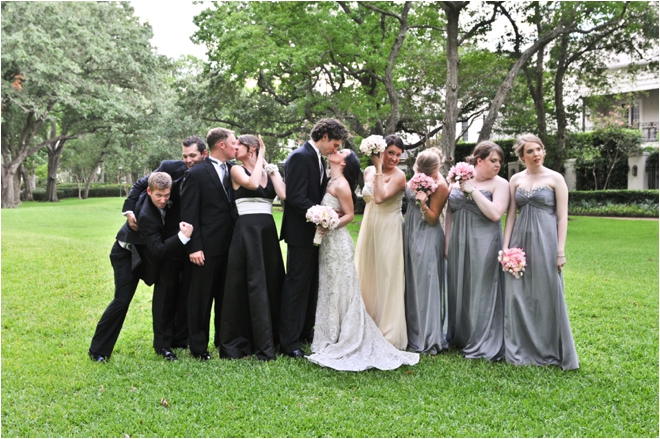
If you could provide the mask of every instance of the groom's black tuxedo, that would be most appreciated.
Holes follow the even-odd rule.
[[[308,208],[320,203],[324,195],[328,178],[324,172],[322,185],[318,155],[310,143],[306,142],[303,146],[295,150],[290,154],[285,163],[286,197],[281,228],[281,237],[287,244],[302,247],[313,247],[313,242],[316,226],[306,220],[305,214]]]
[[[223,188],[216,166],[209,157],[186,172],[181,187],[181,219],[193,225],[194,229],[190,242],[187,247],[188,255],[203,250],[205,259],[204,266],[193,265],[191,285],[189,290],[188,311],[189,340],[190,349],[193,355],[208,351],[210,313],[213,299],[215,299],[215,312],[216,344],[218,346],[221,310],[229,248],[237,214],[233,198],[233,187]],[[228,173],[233,165],[227,162]]]
[[[288,354],[301,349],[301,341],[310,341],[312,337],[318,292],[318,248],[312,244],[316,226],[307,221],[305,215],[308,208],[321,203],[328,181],[326,173],[321,173],[318,154],[310,143],[306,142],[302,147],[295,150],[290,154],[285,163],[286,195],[281,231],[281,238],[288,244],[287,259],[287,272],[281,295],[281,309],[279,335],[281,351]]]

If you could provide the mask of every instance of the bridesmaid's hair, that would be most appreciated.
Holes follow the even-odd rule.
[[[259,141],[257,137],[253,135],[240,135],[237,140],[240,144],[245,145],[248,149],[248,153],[253,147],[257,158],[258,157],[259,151]]]
[[[471,155],[466,157],[465,159],[469,164],[473,165],[477,165],[477,159],[480,158],[485,161],[493,151],[500,157],[500,164],[504,165],[505,156],[503,151],[501,147],[495,143],[490,141],[482,141],[476,145]]]
[[[350,150],[350,154],[345,158],[346,165],[344,169],[343,174],[349,184],[350,189],[354,206],[355,207],[357,199],[355,192],[357,185],[359,176],[361,172],[360,162],[356,155],[354,151]]]
[[[403,140],[398,136],[393,134],[385,137],[384,141],[385,140],[387,147],[393,145],[399,148],[402,152],[405,151]]]
[[[442,153],[437,147],[433,147],[423,151],[419,154],[413,167],[413,171],[416,173],[423,173],[429,176],[438,171],[444,160]]]
[[[533,134],[529,133],[525,133],[518,136],[514,145],[514,151],[521,161],[524,155],[524,147],[527,142],[536,143],[545,151],[545,147],[540,138]]]

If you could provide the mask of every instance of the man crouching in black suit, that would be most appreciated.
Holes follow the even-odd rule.
[[[167,258],[160,263],[162,267],[154,294],[152,305],[154,336],[154,349],[159,353],[163,347],[178,348],[187,348],[188,342],[187,302],[191,276],[192,265],[186,252],[178,252],[171,258]],[[191,136],[182,141],[182,160],[164,160],[154,172],[166,172],[172,179],[172,186],[170,194],[169,206],[163,231],[163,237],[168,238],[179,233],[180,211],[180,187],[185,171],[202,162],[207,157],[206,144],[199,136]],[[139,231],[137,219],[146,198],[149,174],[135,182],[123,206],[122,212],[127,218],[129,226],[135,231]],[[164,332],[174,331],[173,340],[167,345],[163,343]],[[174,317],[167,312],[171,300],[176,300],[175,312]]]
[[[167,226],[167,217],[172,213],[170,196],[172,185],[172,180],[169,174],[162,172],[154,172],[149,176],[147,192],[148,197],[144,203],[138,217],[139,232],[144,242],[146,248],[145,257],[149,262],[146,267],[157,267],[155,284],[152,303],[154,338],[154,350],[168,361],[178,360],[172,350],[175,334],[174,318],[177,311],[177,303],[181,290],[179,273],[183,272],[181,266],[184,260],[184,247],[189,241],[194,226],[184,222],[179,222],[179,233],[169,233]]]
[[[157,221],[146,221],[142,223],[145,228],[144,235],[146,242],[125,223],[120,230],[111,251],[110,257],[113,268],[115,281],[115,297],[103,314],[97,326],[89,351],[90,358],[94,361],[101,362],[109,359],[122,327],[131,301],[134,295],[138,282],[142,278],[147,285],[151,285],[157,280],[159,268],[156,262],[158,256],[164,257],[183,247],[188,241],[194,228],[189,224],[181,222],[179,226],[182,233],[163,242],[161,234],[164,214],[169,199],[172,182],[171,177],[164,173],[153,173],[149,179],[148,198],[144,203],[153,205],[157,215],[156,220],[160,222],[160,231],[156,234],[148,231],[153,229],[151,223]]]

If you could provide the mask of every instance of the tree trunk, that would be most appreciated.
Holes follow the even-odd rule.
[[[557,70],[554,83],[555,93],[555,101],[557,124],[557,129],[556,144],[554,160],[551,166],[553,170],[560,172],[563,161],[567,132],[567,119],[566,112],[563,100],[563,79],[568,67],[566,63],[567,54],[567,50],[569,42],[569,34],[563,34],[560,39],[559,49],[560,51],[557,63]]]
[[[14,175],[14,177],[13,181],[15,198],[16,198],[19,204],[21,204],[20,194],[21,192],[21,181],[23,169],[22,163]]]
[[[103,166],[103,158],[105,154],[105,150],[109,143],[109,139],[103,147],[102,151],[100,153],[99,157],[92,167],[91,171],[87,177],[87,180],[84,192],[82,196],[83,199],[87,199],[88,197],[90,187],[93,180],[93,176],[95,175],[97,167],[100,165]]]
[[[24,182],[25,188],[25,201],[34,201],[32,190],[34,189],[35,185],[35,179],[34,170],[29,168],[23,163],[21,167],[22,177]]]
[[[443,119],[443,131],[440,144],[440,148],[445,158],[444,169],[446,173],[455,161],[456,127],[458,112],[458,75],[459,65],[458,44],[459,20],[460,12],[463,6],[457,5],[451,2],[443,2],[443,8],[445,12],[447,22],[446,27],[447,40],[446,49],[447,75],[445,89],[445,113]]]
[[[1,179],[1,208],[13,208],[20,204],[21,205],[19,193],[15,193],[15,187],[14,183],[16,174],[18,171],[18,165],[12,161],[7,162],[3,161]]]
[[[57,172],[59,167],[60,159],[64,149],[65,140],[60,139],[50,143],[47,145],[48,159],[48,174],[45,201],[54,202],[58,202],[57,191]],[[56,137],[56,126],[54,123],[51,128],[51,138]]]

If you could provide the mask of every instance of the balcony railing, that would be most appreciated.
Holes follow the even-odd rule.
[[[632,127],[641,131],[642,135],[642,142],[653,142],[658,141],[658,122],[645,122],[643,123],[636,123],[632,124]]]

